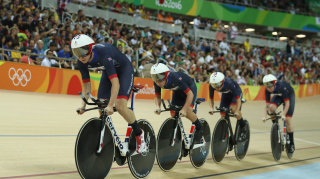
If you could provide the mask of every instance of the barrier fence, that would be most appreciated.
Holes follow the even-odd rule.
[[[76,70],[62,69],[39,66],[0,61],[0,74],[1,78],[0,89],[8,90],[23,91],[46,93],[76,95],[82,91],[82,81],[80,72]],[[134,83],[135,84],[145,85],[143,89],[141,89],[137,95],[137,99],[154,99],[155,93],[153,79],[141,78],[135,78]],[[265,86],[241,86],[243,94],[243,98],[250,101],[261,100],[265,99]],[[297,98],[319,95],[320,93],[320,83],[315,84],[305,85],[294,85],[295,94]],[[101,73],[90,73],[92,94],[96,97],[101,77]],[[209,84],[205,83],[196,83],[198,91],[197,97],[202,98],[209,99]],[[161,94],[163,99],[171,99],[172,95],[172,91],[162,89],[162,93]],[[216,101],[220,101],[221,93],[215,92],[214,99]]]

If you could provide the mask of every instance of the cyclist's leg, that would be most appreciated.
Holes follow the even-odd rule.
[[[269,113],[273,113],[273,111],[276,111],[279,106],[283,103],[283,101],[281,97],[277,95],[274,95],[271,100],[269,109]],[[276,120],[272,119],[272,122],[275,123],[275,121]],[[270,115],[270,117],[273,117],[273,115]]]
[[[229,97],[231,96],[225,93],[222,93],[221,98],[220,104],[220,108],[229,108],[231,104],[232,100],[232,97]],[[225,115],[225,113],[220,113],[222,119]]]
[[[290,144],[294,144],[294,140],[293,136],[294,128],[292,121],[292,117],[294,112],[295,102],[295,96],[293,95],[289,97],[290,104],[289,109],[286,115],[286,122],[287,128],[287,132],[289,136],[290,142]]]

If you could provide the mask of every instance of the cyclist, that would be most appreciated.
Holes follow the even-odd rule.
[[[90,77],[88,68],[91,68],[95,67],[103,70],[98,91],[98,98],[109,99],[108,106],[104,110],[108,116],[114,114],[113,105],[121,116],[131,125],[136,137],[136,144],[137,148],[135,152],[140,153],[146,151],[147,147],[144,138],[144,132],[138,125],[133,111],[127,108],[127,102],[131,92],[134,79],[134,73],[132,65],[125,55],[121,53],[118,49],[107,43],[96,44],[89,36],[81,34],[76,36],[72,39],[71,46],[74,55],[78,58],[77,65],[82,77],[83,87],[82,91],[86,99],[88,99],[87,92],[91,92],[91,88]],[[79,110],[81,115],[84,111],[86,104],[82,100],[82,104]]]
[[[224,76],[224,74],[220,72],[215,72],[211,74],[210,78],[209,93],[210,97],[209,104],[211,111],[209,111],[209,114],[213,115],[214,105],[214,93],[215,89],[218,92],[222,93],[220,105],[220,108],[231,108],[233,113],[235,114],[240,126],[239,136],[238,141],[244,140],[241,138],[245,137],[245,133],[247,129],[247,125],[245,121],[243,120],[241,111],[241,107],[242,91],[238,84],[236,82],[229,78]],[[220,112],[221,118],[225,116],[225,114]]]
[[[292,116],[294,111],[295,101],[295,94],[293,89],[291,85],[284,81],[278,80],[277,79],[274,75],[271,74],[265,75],[263,79],[263,83],[266,88],[265,93],[266,102],[266,106],[263,119],[261,120],[265,123],[267,115],[267,111],[268,109],[270,113],[277,110],[278,107],[282,104],[284,104],[284,108],[283,113],[281,119],[286,121],[287,129],[287,134],[288,132],[290,142],[289,147],[289,153],[293,153],[295,149],[293,136],[294,128],[292,121]],[[270,104],[270,97],[272,93],[274,95],[273,96]],[[275,123],[274,119],[272,122]]]
[[[154,82],[155,94],[155,99],[156,107],[155,114],[160,115],[161,95],[161,88],[171,90],[173,90],[172,99],[172,105],[183,106],[183,107],[179,113],[181,117],[186,117],[195,124],[195,130],[196,128],[194,139],[192,145],[193,147],[194,141],[200,142],[203,133],[202,130],[202,123],[198,120],[197,116],[193,111],[193,107],[197,98],[197,88],[195,83],[193,79],[184,73],[182,72],[170,72],[169,68],[165,65],[161,63],[157,63],[152,66],[150,70],[151,76]],[[171,116],[173,117],[175,116],[175,112],[171,110]]]

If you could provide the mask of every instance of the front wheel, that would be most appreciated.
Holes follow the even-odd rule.
[[[139,126],[144,132],[144,136],[145,142],[148,148],[147,152],[137,154],[137,155],[132,156],[128,156],[128,164],[131,172],[135,178],[144,178],[148,176],[153,168],[155,160],[156,154],[156,139],[154,131],[151,125],[148,121],[144,119],[141,119],[137,122]],[[136,137],[133,131],[132,131],[129,138],[129,149],[131,150],[135,150],[136,148]]]
[[[108,126],[104,124],[105,125],[105,129],[103,143],[104,145],[101,152],[97,154],[98,147],[100,143],[100,135],[102,127],[102,120],[99,118],[91,118],[83,125],[78,134],[75,145],[75,162],[79,173],[82,178],[87,179],[98,179],[105,178],[108,174],[111,168],[114,158],[115,147],[113,137],[110,130]]]
[[[211,134],[209,125],[206,120],[202,118],[200,121],[202,123],[203,127],[203,138],[198,142],[199,141],[195,141],[195,143],[193,149],[190,150],[190,160],[192,164],[195,168],[199,168],[206,162],[209,152],[211,138]],[[197,147],[197,145],[201,145],[202,143],[203,145],[204,146]],[[200,142],[200,144],[198,143]]]
[[[273,156],[276,162],[277,160],[277,162],[281,159],[282,149],[282,138],[281,140],[279,125],[276,123],[274,123],[271,128],[271,135],[270,133],[271,139],[271,147]]]
[[[181,135],[181,131],[179,126],[177,123],[178,121],[173,118],[167,118],[169,119],[165,120],[161,127],[160,127],[157,138],[157,161],[159,166],[161,170],[166,171],[168,171],[172,169],[175,165],[176,164],[179,157],[182,145]],[[177,138],[173,139],[174,133],[174,127],[177,126],[176,137]],[[171,145],[173,140],[174,140],[174,144],[173,146]]]
[[[211,146],[212,156],[215,163],[220,163],[223,159],[225,156],[227,149],[228,149],[229,139],[228,122],[223,118],[221,119],[219,119],[216,125],[212,135],[212,139]]]

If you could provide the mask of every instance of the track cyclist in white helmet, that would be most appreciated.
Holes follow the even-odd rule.
[[[193,107],[197,98],[197,88],[195,83],[193,79],[186,74],[182,72],[171,72],[167,66],[161,63],[157,63],[152,66],[150,72],[152,78],[154,82],[155,94],[155,99],[156,107],[155,114],[160,114],[161,98],[161,88],[171,90],[173,90],[172,99],[172,105],[183,106],[182,110],[179,113],[181,117],[187,117],[190,121],[194,123],[196,129],[193,144],[199,143],[203,135],[202,125],[200,121],[197,119],[197,115],[193,111]],[[175,116],[175,112],[171,111],[171,116],[173,117]]]
[[[104,69],[102,74],[98,91],[98,98],[109,99],[108,105],[105,109],[108,115],[114,114],[113,107],[114,105],[119,114],[131,125],[136,137],[136,141],[137,147],[136,152],[139,153],[146,151],[147,147],[144,138],[144,132],[138,125],[133,111],[127,108],[127,104],[131,91],[134,80],[134,73],[132,65],[125,55],[120,52],[117,48],[107,43],[95,44],[93,40],[89,36],[81,34],[74,37],[71,42],[71,47],[74,54],[78,59],[77,65],[82,77],[83,87],[82,92],[86,99],[88,99],[87,92],[91,92],[91,88],[90,77],[88,68],[97,68]],[[86,107],[86,104],[82,101],[81,107],[79,109],[81,115]]]
[[[247,123],[243,120],[241,111],[241,107],[242,91],[238,84],[230,78],[224,76],[224,74],[220,72],[214,72],[210,77],[209,93],[210,97],[209,104],[211,111],[209,111],[209,114],[213,115],[214,105],[214,93],[215,89],[218,92],[222,93],[220,105],[220,108],[226,108],[230,109],[231,108],[233,113],[235,114],[240,126],[239,137],[239,138],[235,140],[242,141],[241,137],[245,136],[245,133],[247,129]],[[221,117],[225,116],[225,114],[224,113],[220,113]]]
[[[278,80],[277,79],[274,75],[270,74],[267,75],[265,75],[263,79],[263,83],[266,88],[265,93],[266,102],[266,106],[264,112],[263,122],[265,122],[267,115],[267,110],[269,110],[269,113],[276,111],[278,107],[282,104],[284,104],[284,109],[282,115],[282,120],[285,120],[287,127],[287,132],[289,136],[290,141],[288,153],[294,153],[295,148],[294,144],[294,140],[293,136],[294,128],[292,121],[292,117],[294,112],[295,100],[295,93],[291,85],[284,81]],[[270,102],[270,97],[272,93],[274,95],[273,96]],[[276,121],[272,120],[273,124]]]

